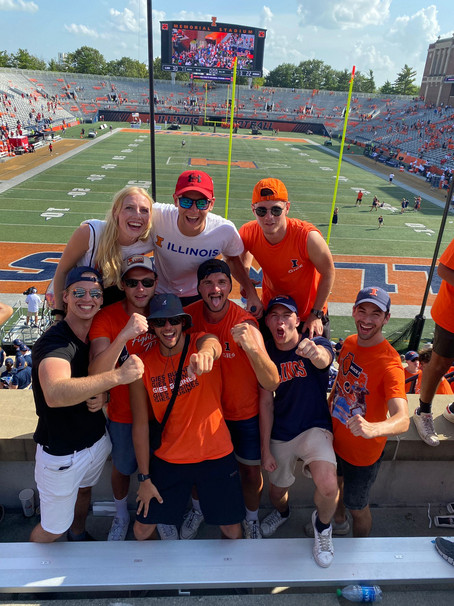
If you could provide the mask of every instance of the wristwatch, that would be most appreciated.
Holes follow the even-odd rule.
[[[145,474],[139,473],[138,476],[138,480],[139,482],[143,482],[151,477],[150,474]]]
[[[319,309],[312,308],[310,313],[314,315],[315,315],[315,317],[321,320],[323,319],[324,315],[324,314],[323,310],[317,310]]]

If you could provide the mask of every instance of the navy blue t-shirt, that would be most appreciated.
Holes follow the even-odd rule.
[[[288,441],[314,426],[332,431],[332,423],[327,401],[327,393],[330,363],[324,370],[316,368],[311,361],[296,354],[296,346],[293,350],[285,351],[279,350],[275,345],[273,340],[266,342],[266,348],[270,357],[276,365],[280,376],[280,383],[275,392],[274,401],[274,419],[271,438],[277,440]],[[315,337],[313,342],[326,348],[333,357],[333,351],[330,341],[323,337]]]
[[[32,371],[30,367],[26,366],[26,367],[17,370],[15,374],[12,376],[11,383],[13,385],[17,385],[17,389],[26,389],[30,385],[32,376]]]

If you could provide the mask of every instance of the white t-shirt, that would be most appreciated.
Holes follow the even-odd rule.
[[[90,225],[90,230],[89,247],[86,253],[81,257],[77,263],[77,266],[82,266],[95,267],[95,260],[101,235],[106,227],[106,221],[93,219],[82,222]],[[121,246],[123,256],[123,260],[132,255],[148,253],[153,249],[151,238],[150,236],[146,241],[140,240],[133,244],[126,246]]]
[[[155,203],[153,207],[152,228],[155,262],[158,276],[157,293],[172,293],[182,297],[193,296],[197,294],[197,269],[202,262],[220,255],[235,256],[242,254],[244,247],[240,236],[234,224],[230,221],[212,213],[207,213],[205,229],[200,234],[190,237],[183,235],[177,226],[178,216],[178,208],[172,204]]]
[[[30,293],[32,294],[27,295],[25,301],[28,307],[28,312],[33,313],[31,312],[35,313],[38,312],[41,304],[41,300],[39,296],[35,293]]]

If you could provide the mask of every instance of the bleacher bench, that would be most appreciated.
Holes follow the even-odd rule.
[[[454,567],[440,557],[429,537],[391,538],[334,538],[335,558],[330,568],[320,568],[312,558],[313,539],[268,539],[257,541],[237,540],[151,541],[100,542],[80,543],[57,542],[53,544],[19,543],[2,543],[0,553],[0,593],[95,591],[231,588],[338,586],[344,584],[372,581],[380,585],[454,583]]]

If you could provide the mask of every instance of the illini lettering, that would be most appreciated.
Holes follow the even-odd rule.
[[[293,361],[282,363],[281,362],[279,371],[280,375],[280,379],[281,383],[291,380],[296,377],[306,377],[307,373],[305,369],[303,360],[298,361]]]
[[[166,245],[168,250],[179,254],[190,256],[194,256],[204,258],[214,258],[220,254],[220,249],[200,249],[189,247],[184,247],[170,242]]]

